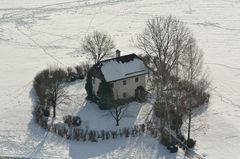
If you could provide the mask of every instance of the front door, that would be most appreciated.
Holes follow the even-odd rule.
[[[135,96],[137,99],[141,99],[144,98],[144,88],[141,86],[140,86],[136,88],[135,91]]]

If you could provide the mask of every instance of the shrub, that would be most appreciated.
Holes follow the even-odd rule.
[[[71,125],[76,126],[80,126],[82,121],[81,122],[81,118],[77,116],[76,116],[66,115],[68,116],[64,116],[63,119],[64,123],[67,124],[69,125],[67,126],[73,126]]]
[[[124,134],[126,138],[128,138],[130,134],[129,128],[124,128],[123,130],[123,134]]]
[[[71,74],[70,81],[72,82],[76,80],[76,76],[72,75]]]
[[[110,139],[110,132],[108,130],[105,134],[106,136],[106,140]]]
[[[66,115],[68,116],[65,116],[64,115],[63,120],[65,124],[72,125],[72,123],[73,117],[70,115]]]
[[[82,122],[80,117],[76,116],[75,115],[72,119],[72,122],[73,126],[80,126]]]
[[[42,107],[39,103],[37,104],[36,105],[33,110],[32,113],[35,117],[36,117],[40,115],[41,117],[42,111]]]
[[[105,138],[105,131],[103,130],[101,130],[101,137],[103,141]]]
[[[97,132],[95,131],[93,131],[92,136],[92,140],[90,141],[94,142],[98,142],[97,137]]]
[[[111,133],[112,139],[118,138],[117,137],[118,135],[116,131],[111,131]]]
[[[86,141],[87,139],[87,132],[89,131],[85,131],[83,134],[83,141]]]
[[[33,81],[33,86],[35,90],[36,94],[37,95],[39,100],[39,104],[43,105],[47,104],[45,102],[47,97],[46,92],[47,87],[47,83],[49,80],[50,74],[50,70],[48,69],[44,69],[46,70],[43,70],[36,75]]]
[[[196,141],[190,138],[191,139],[187,140],[187,145],[189,148],[193,148],[195,146],[196,142]]]
[[[83,67],[80,65],[76,65],[78,66],[75,66],[76,71],[78,75],[84,74],[83,73]]]
[[[73,72],[73,68],[71,67],[67,67],[67,81],[71,81],[71,79]]]
[[[83,69],[83,75],[86,76],[89,71],[91,67],[91,65],[87,63],[84,63],[81,65]]]
[[[54,79],[61,82],[62,81],[66,80],[68,76],[68,74],[64,69],[59,67],[53,67],[55,66],[49,68],[50,70],[50,79]]]
[[[169,145],[168,138],[162,136],[161,140],[161,144],[162,144],[167,147]]]
[[[49,117],[50,116],[50,112],[49,109],[45,109],[44,108],[43,113],[45,117]]]
[[[141,131],[142,133],[145,132],[145,125],[143,123],[141,126]]]
[[[47,69],[43,70],[36,75],[33,81],[33,86],[35,90],[37,97],[38,95],[39,102],[41,105],[45,105],[48,104],[46,99],[47,99],[49,95],[47,93],[51,85],[49,84],[53,82],[53,80],[61,82],[67,79],[67,72],[63,69],[59,67],[53,66],[52,66]]]
[[[122,138],[123,134],[123,133],[120,129],[119,131],[119,137]]]
[[[185,137],[181,134],[178,134],[177,137],[180,141],[184,142],[185,141]]]
[[[169,140],[169,136],[168,132],[164,131],[162,133],[161,140],[161,144],[162,144],[168,148],[168,150],[170,146],[173,145]]]
[[[113,97],[113,92],[111,84],[105,81],[102,81],[99,86],[97,94],[100,99],[100,104],[99,108],[102,109],[110,109],[112,105]]]
[[[80,128],[74,128],[73,131],[73,136],[72,134],[73,138],[73,139],[80,140]]]
[[[178,147],[176,145],[172,145],[169,147],[170,153],[176,153],[178,151]]]
[[[87,75],[87,74],[90,69],[91,65],[90,65],[87,63],[82,63],[82,64],[75,66],[75,69],[79,77],[82,76],[83,77]]]
[[[170,117],[171,121],[170,126],[172,130],[179,130],[181,127],[183,123],[183,118],[181,114],[180,114],[175,110],[170,110]]]
[[[84,77],[87,73],[88,72],[84,72],[84,70],[83,65],[78,65],[76,66],[75,67],[76,72],[77,74],[77,78],[80,79],[84,79]]]

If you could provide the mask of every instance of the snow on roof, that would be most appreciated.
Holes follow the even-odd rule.
[[[135,54],[131,54],[129,55],[123,56],[116,58],[104,61],[102,61],[101,70],[104,77],[107,82],[114,81],[122,79],[131,77],[148,73],[148,70],[141,59],[136,56]]]

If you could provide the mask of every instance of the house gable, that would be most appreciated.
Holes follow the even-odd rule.
[[[142,86],[144,89],[145,87],[145,78],[146,78],[145,74],[141,75],[140,75],[124,79],[112,82],[113,83],[113,87],[114,99],[118,99],[127,98],[135,97],[135,91],[137,87]]]

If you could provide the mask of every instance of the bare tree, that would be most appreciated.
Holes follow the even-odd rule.
[[[113,41],[109,35],[105,33],[96,31],[91,34],[87,35],[86,35],[84,39],[83,38],[82,47],[83,51],[87,52],[85,53],[90,53],[94,61],[94,63],[96,63],[100,61],[104,58],[110,55],[111,53],[111,51],[115,46]]]
[[[147,26],[142,34],[138,34],[136,41],[136,47],[142,50],[149,56],[150,60],[150,67],[155,74],[157,79],[163,83],[167,83],[167,80],[171,74],[173,69],[178,63],[180,57],[187,47],[187,43],[190,33],[189,29],[185,26],[183,22],[180,21],[174,17],[169,16],[167,17],[156,17],[147,21]]]
[[[195,39],[190,38],[188,42],[188,46],[186,52],[184,53],[183,60],[183,66],[185,74],[184,73],[185,79],[189,84],[188,93],[186,94],[187,98],[188,117],[188,131],[187,140],[190,140],[191,127],[192,117],[192,108],[194,103],[193,102],[193,87],[201,78],[203,67],[203,54],[201,50],[198,47],[196,43]]]
[[[174,75],[176,68],[179,67],[181,57],[187,48],[187,42],[191,35],[189,30],[184,23],[172,16],[166,17],[156,17],[147,21],[147,25],[143,33],[139,34],[136,39],[135,43],[136,47],[143,51],[149,56],[150,62],[148,66],[153,72],[153,78],[152,82],[155,88],[157,95],[157,100],[156,107],[160,107],[158,109],[162,111],[166,111],[167,115],[169,110],[170,111],[167,105],[168,101],[167,102],[167,97],[169,97],[169,90],[172,89],[172,85],[169,82]],[[161,131],[165,126],[165,124],[169,123],[169,116],[165,115],[165,118],[161,118]]]
[[[119,126],[119,123],[120,121],[124,116],[128,107],[127,108],[127,104],[123,104],[116,102],[114,102],[114,104],[110,111],[111,115],[115,120],[116,122],[116,126]]]
[[[49,106],[53,108],[53,116],[55,119],[56,115],[56,107],[61,104],[68,104],[68,102],[70,99],[69,95],[67,95],[66,88],[65,90],[66,85],[64,81],[63,81],[67,76],[67,74],[63,69],[55,67],[51,67],[53,68],[50,68],[50,75],[49,80],[47,86],[47,101]]]

